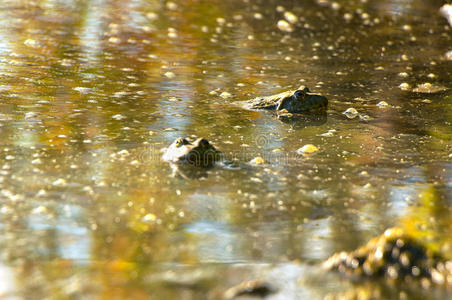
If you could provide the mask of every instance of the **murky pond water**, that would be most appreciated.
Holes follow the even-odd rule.
[[[438,11],[444,1],[431,0],[339,1],[275,1],[241,0],[222,1],[68,0],[28,1],[4,0],[0,5],[0,278],[0,295],[20,299],[66,298],[147,299],[219,299],[225,289],[246,279],[270,276],[279,288],[274,299],[320,298],[349,290],[351,282],[322,274],[317,276],[316,264],[338,251],[355,249],[394,224],[413,224],[441,240],[443,254],[451,258],[452,142],[452,62],[444,56],[452,49],[452,30]],[[295,88],[303,84],[329,98],[328,117],[320,122],[281,122],[270,112],[248,111],[236,104],[240,101]],[[185,178],[160,159],[160,150],[178,137],[205,137],[236,162],[238,167],[215,166],[199,178]],[[448,291],[365,282],[361,288],[364,294],[376,289],[381,299],[404,297],[448,297]],[[308,143],[318,147],[318,153],[309,156],[297,155],[297,150]],[[342,112],[354,107],[360,115],[350,119]],[[267,163],[255,166],[247,162],[260,155]],[[435,195],[430,202],[422,201],[426,193]]]

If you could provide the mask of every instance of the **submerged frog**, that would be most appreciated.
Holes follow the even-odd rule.
[[[177,138],[168,148],[164,149],[164,153],[162,157],[163,160],[173,163],[179,163],[202,167],[209,168],[207,167],[212,167],[214,163],[220,160],[222,156],[221,152],[216,149],[211,143],[204,138],[200,138],[196,139],[192,144],[187,139],[183,138]]]
[[[276,110],[278,115],[291,114],[298,114],[309,113],[314,114],[325,113],[327,108],[328,102],[327,98],[321,95],[312,93],[307,87],[303,86],[296,90],[292,90],[270,96],[254,98],[246,102],[245,106],[250,109],[261,109]]]

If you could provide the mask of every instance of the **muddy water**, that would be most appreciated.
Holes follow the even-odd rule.
[[[350,290],[351,282],[321,274],[315,264],[337,251],[354,249],[390,226],[418,222],[440,241],[445,255],[450,257],[450,201],[452,197],[452,83],[452,66],[444,54],[452,49],[452,33],[446,20],[437,12],[443,1],[253,1],[111,1],[107,0],[29,1],[4,0],[0,8],[0,256],[1,294],[19,299],[67,298],[164,299],[218,299],[224,290],[242,280],[268,276],[278,287],[277,299],[320,298]],[[242,109],[237,102],[298,87],[303,84],[329,98],[327,118],[316,123],[305,120],[283,124],[270,113]],[[205,137],[237,163],[238,168],[216,167],[196,178],[185,178],[160,159],[160,150],[179,136]],[[446,296],[447,291],[420,290],[404,285],[388,286],[368,281],[358,288],[381,298]],[[307,144],[314,144],[320,150],[312,156],[298,155],[296,150]],[[253,167],[247,162],[260,155],[267,163]],[[290,11],[297,21],[277,24]],[[343,112],[354,107],[359,115],[350,120]],[[430,202],[421,201],[427,192],[435,195]]]

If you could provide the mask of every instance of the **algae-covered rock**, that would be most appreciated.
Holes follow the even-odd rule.
[[[344,252],[337,253],[324,262],[323,266],[327,269],[332,270],[336,270],[348,276],[371,277],[385,277],[393,279],[404,279],[409,278],[421,280],[423,284],[432,282],[438,284],[452,284],[452,262],[445,260],[442,256],[408,235],[401,228],[392,228],[385,231],[383,235],[373,239],[364,246],[354,251],[348,253]]]

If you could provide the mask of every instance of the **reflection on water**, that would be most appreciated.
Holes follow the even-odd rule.
[[[318,262],[337,251],[352,250],[395,223],[439,218],[437,226],[426,228],[446,253],[449,249],[449,201],[452,197],[450,63],[443,55],[450,49],[451,29],[438,12],[441,1],[233,1],[10,1],[0,4],[0,187],[1,275],[15,278],[1,294],[20,298],[69,297],[216,299],[229,285],[264,274],[287,274],[286,293],[275,297],[322,296],[340,286],[335,279],[320,275],[327,283],[292,287],[294,280],[306,273],[307,263]],[[171,167],[160,159],[160,149],[179,137],[205,137],[235,162],[239,168],[215,167],[199,180],[172,176]],[[237,102],[294,88],[304,84],[329,98],[329,109],[324,119],[279,121],[272,113],[244,110]],[[288,10],[296,16],[291,33],[278,29],[277,24]],[[410,89],[427,82],[447,89],[436,93],[413,93]],[[314,144],[321,150],[313,156],[298,155],[296,151],[306,144]],[[425,193],[430,187],[437,190],[439,201],[426,201]],[[350,120],[341,113],[352,106],[361,116]],[[189,277],[183,282],[162,276],[168,272]],[[256,166],[247,163],[255,157],[262,156],[268,163]],[[388,297],[407,291],[395,286]]]

